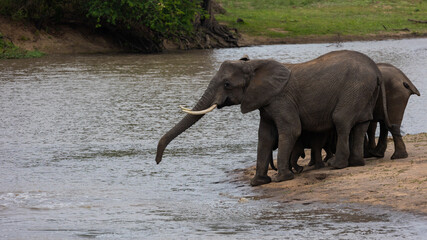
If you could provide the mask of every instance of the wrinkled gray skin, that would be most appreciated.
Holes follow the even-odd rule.
[[[317,132],[328,131],[336,127],[337,136],[336,155],[328,161],[333,168],[344,168],[350,165],[364,165],[363,152],[364,136],[369,124],[381,84],[381,74],[375,63],[366,55],[352,51],[337,51],[331,52],[311,61],[293,65],[291,72],[285,65],[273,60],[253,60],[225,61],[209,84],[204,94],[193,109],[195,111],[207,108],[213,104],[217,104],[219,108],[232,105],[240,104],[242,114],[258,109],[260,113],[260,122],[258,136],[256,175],[251,181],[251,185],[255,186],[271,182],[271,178],[267,175],[268,167],[276,139],[278,139],[278,172],[274,177],[273,181],[282,181],[294,178],[294,174],[290,170],[289,161],[292,150],[302,130]],[[200,119],[203,115],[187,115],[161,138],[157,147],[156,163],[160,163],[165,148],[172,140]],[[350,136],[354,141],[349,142]]]
[[[390,64],[382,63],[377,64],[382,74],[385,87],[386,97],[386,103],[389,120],[391,124],[397,126],[397,130],[392,132],[395,149],[391,159],[406,158],[408,154],[400,132],[400,128],[404,113],[409,97],[413,94],[420,96],[420,94],[418,90],[402,71]],[[369,157],[373,156],[378,157],[384,157],[384,153],[387,147],[387,140],[388,130],[384,123],[383,104],[381,99],[379,97],[374,110],[374,119],[370,124],[367,132],[368,137],[366,140],[367,142],[365,148],[365,157]],[[377,146],[375,143],[375,133],[378,121],[380,124],[380,134]]]
[[[395,151],[391,159],[404,158],[408,156],[404,142],[400,133],[400,126],[403,119],[404,112],[409,98],[412,94],[420,95],[419,91],[403,72],[391,64],[383,63],[378,63],[377,65],[382,74],[385,89],[388,115],[390,122],[397,130],[392,131],[392,134],[395,147]],[[316,168],[323,165],[319,161],[321,150],[320,145],[328,153],[324,161],[328,160],[335,150],[332,149],[335,141],[333,135],[328,135],[330,139],[326,139],[327,135],[311,135],[314,133],[305,133],[303,132],[301,136],[302,140],[298,140],[291,155],[290,165],[299,173],[304,169],[296,163],[300,155],[303,154],[304,148],[311,148],[311,160],[308,166],[316,164]],[[389,131],[384,122],[384,109],[382,103],[382,98],[378,98],[373,113],[374,119],[370,123],[365,140],[365,157],[383,157],[387,146],[387,135]],[[378,122],[380,122],[380,136],[377,145],[375,142],[375,133]]]

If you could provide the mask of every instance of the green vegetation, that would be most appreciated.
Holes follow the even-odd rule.
[[[4,38],[0,32],[0,59],[10,59],[29,58],[33,58],[40,57],[44,55],[44,53],[36,50],[34,51],[28,51],[20,48],[16,46],[11,42],[5,39]]]
[[[63,23],[83,25],[94,28],[116,38],[120,45],[131,50],[146,52],[150,52],[161,51],[163,39],[173,39],[191,36],[193,32],[193,21],[196,16],[204,16],[200,0],[92,0],[0,0],[0,15],[7,16],[17,20],[25,20],[34,23],[38,29],[45,29]]]
[[[196,1],[166,0],[160,1],[122,0],[107,1],[99,0],[88,1],[88,11],[87,16],[93,17],[97,19],[97,27],[100,27],[103,20],[111,24],[115,25],[119,23],[124,25],[128,28],[137,25],[141,25],[149,28],[153,31],[167,38],[174,37],[177,35],[187,34],[193,32],[193,27],[192,23],[196,14],[201,12],[200,1]]]
[[[246,34],[251,36],[280,37],[294,37],[318,35],[361,35],[385,33],[393,33],[405,31],[416,34],[423,33],[427,33],[427,24],[416,23],[408,21],[408,19],[427,20],[427,1],[423,0],[405,0],[401,1],[395,0],[356,0],[352,1],[340,0],[273,0],[269,1],[247,0],[218,0],[228,13],[221,15],[216,15],[217,20],[225,23],[230,27],[238,29],[240,33]],[[236,22],[237,18],[241,18],[243,22]]]
[[[216,42],[217,46],[237,46],[237,36],[224,27],[218,25],[217,20],[237,29],[241,33],[251,36],[260,36],[274,38],[295,38],[309,36],[388,34],[404,32],[415,34],[427,34],[427,24],[407,20],[414,19],[423,22],[427,21],[427,0],[421,0],[271,0],[267,1],[251,0],[216,0],[227,12],[223,14],[216,14],[216,20],[211,12],[221,12],[221,8],[211,0],[0,0],[0,15],[19,21],[31,22],[40,30],[55,32],[56,25],[65,24],[90,28],[95,32],[110,36],[124,49],[141,52],[162,52],[164,39],[174,40],[185,48],[197,46],[203,48],[213,46],[211,42]],[[4,38],[0,36],[0,50],[1,58],[9,58],[13,56],[40,56],[40,51],[30,52],[18,48]]]

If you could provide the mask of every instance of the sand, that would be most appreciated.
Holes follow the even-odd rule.
[[[388,147],[384,158],[366,158],[366,166],[350,167],[343,169],[334,169],[327,167],[317,170],[307,165],[310,159],[309,149],[305,151],[307,158],[299,160],[299,165],[304,166],[304,171],[300,174],[296,174],[294,179],[278,183],[271,183],[253,188],[259,191],[265,197],[284,202],[313,202],[336,203],[356,203],[390,207],[394,209],[418,213],[427,214],[427,133],[403,136],[410,157],[403,159],[391,160],[389,156],[393,155],[394,147],[392,139],[388,139]],[[248,182],[255,175],[255,166],[244,170],[244,180]],[[269,176],[273,175],[276,171],[270,170]]]

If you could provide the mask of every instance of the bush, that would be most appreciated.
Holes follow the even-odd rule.
[[[55,24],[61,21],[64,15],[65,7],[70,6],[73,2],[77,2],[79,1],[61,0],[0,0],[0,14],[4,15],[9,16],[16,20],[28,20],[35,23],[35,25],[39,28],[45,27],[46,25],[51,23]]]
[[[27,58],[31,58],[40,57],[44,55],[45,54],[37,50],[33,51],[28,51],[20,48],[16,46],[10,41],[9,41],[3,37],[1,33],[0,34],[0,59],[6,59]]]
[[[141,0],[113,0],[109,1],[99,0],[88,1],[88,11],[87,16],[96,18],[97,27],[101,27],[103,22],[107,22],[113,25],[123,25],[129,29],[135,26],[141,25],[147,28],[165,38],[169,38],[188,34],[193,31],[193,27],[192,23],[196,15],[201,13],[200,1],[184,0],[149,0],[145,1]]]
[[[121,44],[136,49],[142,49],[139,44],[147,44],[161,45],[162,39],[176,39],[183,36],[190,36],[193,32],[193,21],[196,15],[202,14],[201,4],[201,0],[0,0],[0,14],[17,19],[27,20],[35,23],[36,27],[40,29],[60,23],[77,23],[89,25],[94,28],[99,28],[118,38]],[[149,49],[161,49],[160,45],[155,47]],[[139,41],[138,38],[150,38]]]

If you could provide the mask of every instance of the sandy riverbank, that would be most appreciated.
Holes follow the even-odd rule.
[[[298,161],[300,165],[304,166],[304,171],[300,174],[296,174],[295,179],[288,181],[277,183],[272,183],[253,188],[257,191],[260,191],[263,197],[269,197],[275,200],[286,202],[315,202],[338,203],[355,203],[385,206],[400,210],[409,211],[418,213],[427,214],[427,133],[403,136],[406,144],[409,157],[405,159],[389,160],[394,150],[393,141],[389,139],[388,146],[385,157],[381,159],[372,158],[366,159],[366,165],[361,167],[351,167],[338,170],[327,167],[323,169],[316,170],[307,166],[311,155],[307,154],[306,159]],[[255,166],[244,170],[244,180],[248,182],[252,178],[255,173]],[[276,171],[270,170],[268,175],[272,176]]]

